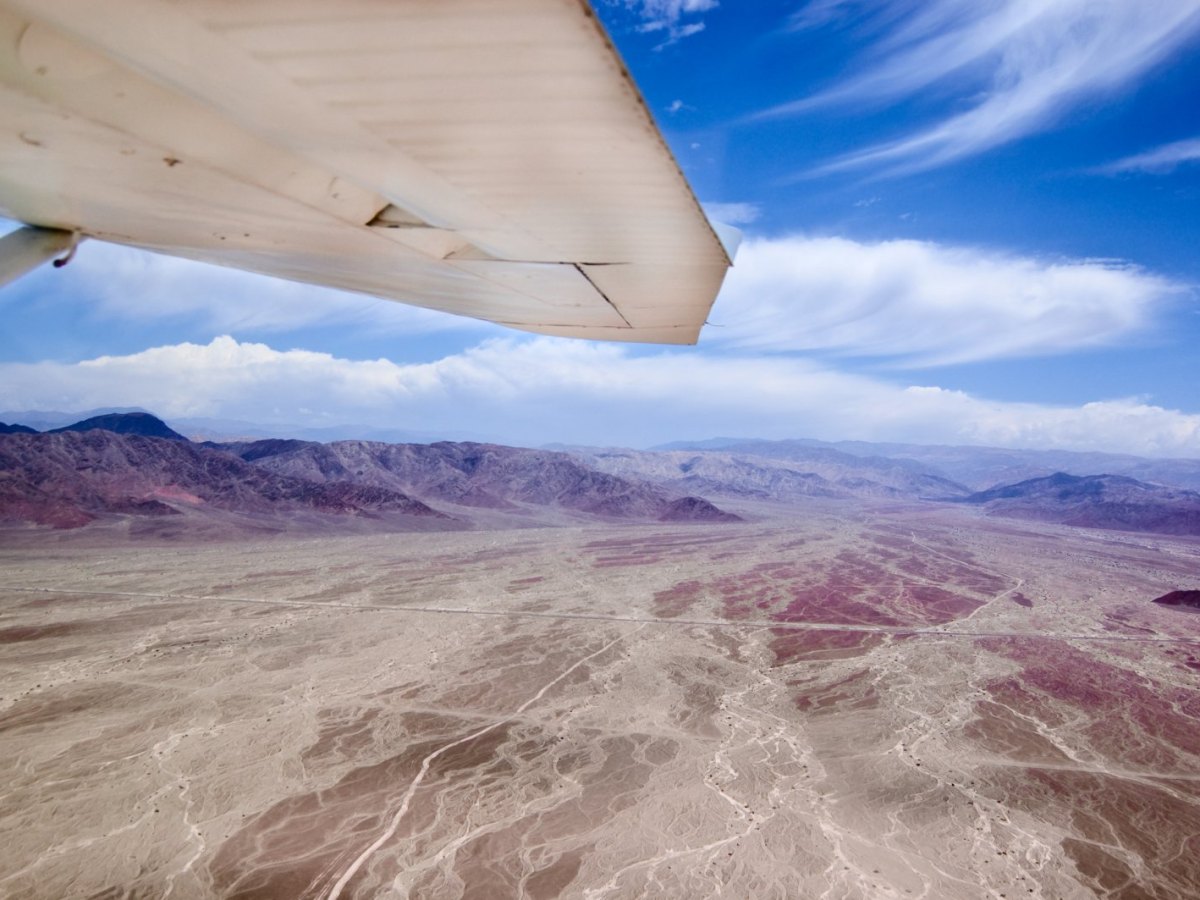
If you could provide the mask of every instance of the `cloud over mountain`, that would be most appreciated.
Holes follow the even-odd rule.
[[[810,360],[782,357],[707,356],[685,351],[639,352],[622,347],[548,339],[491,341],[428,363],[399,364],[388,360],[352,360],[304,350],[282,350],[221,336],[206,345],[185,343],[76,363],[0,364],[0,406],[12,408],[82,407],[117,404],[150,406],[168,418],[210,416],[274,423],[302,422],[311,427],[360,422],[475,434],[528,446],[552,441],[639,446],[718,433],[776,437],[810,436],[1124,451],[1156,456],[1200,455],[1200,417],[1132,400],[1108,400],[1072,407],[991,401],[934,386],[905,385],[832,370]]]

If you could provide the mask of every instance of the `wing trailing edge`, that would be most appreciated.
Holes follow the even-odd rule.
[[[299,281],[355,291],[541,333],[602,340],[695,343],[731,257],[707,220],[602,27],[583,0],[344,0],[257,0],[243,4],[219,0],[0,0],[0,214],[31,225]]]

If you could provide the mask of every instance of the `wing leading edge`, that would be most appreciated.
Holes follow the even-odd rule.
[[[607,340],[694,343],[730,263],[615,51],[584,0],[342,0],[187,0],[0,0],[0,208],[0,213],[29,224],[300,281],[356,291],[546,334]]]

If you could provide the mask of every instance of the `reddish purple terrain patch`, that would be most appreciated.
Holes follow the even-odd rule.
[[[1158,682],[1129,669],[1107,663],[1064,642],[1034,639],[990,638],[981,640],[979,646],[1022,665],[1019,673],[990,681],[986,688],[992,697],[1009,708],[1025,710],[1053,727],[1078,714],[1092,722],[1081,729],[1091,744],[1111,759],[1128,766],[1177,768],[1196,751],[1196,735],[1200,733],[1200,690]]]
[[[770,649],[774,655],[774,665],[778,666],[798,662],[846,659],[858,657],[881,645],[888,636],[875,633],[851,631],[804,629],[774,628],[770,631],[775,636],[770,645]]]
[[[691,580],[678,583],[670,588],[656,592],[654,596],[655,610],[656,615],[663,618],[671,618],[679,616],[689,611],[701,596],[704,586],[700,581]]]

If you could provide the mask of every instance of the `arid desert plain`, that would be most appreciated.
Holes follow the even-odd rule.
[[[633,898],[1195,898],[1200,890],[1200,615],[1150,602],[1171,590],[1200,587],[1200,541],[987,519],[969,510],[897,504],[811,505],[805,511],[749,510],[745,524],[596,526],[153,545],[13,531],[0,544],[0,835],[0,895],[9,898]]]

